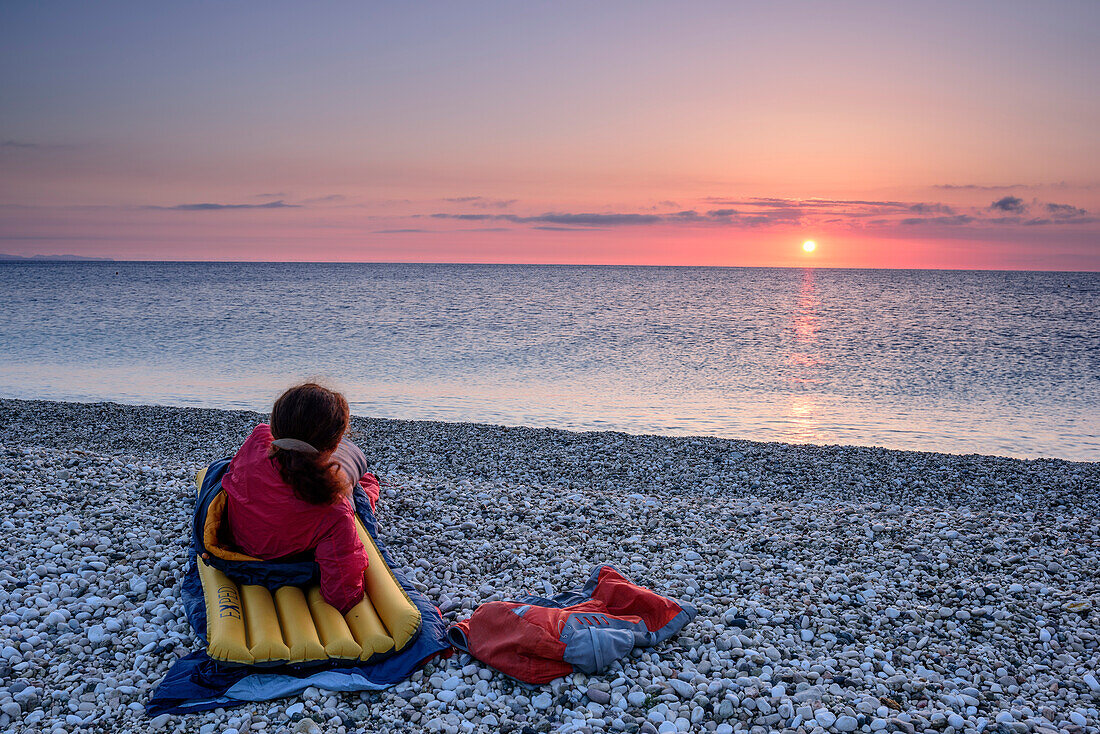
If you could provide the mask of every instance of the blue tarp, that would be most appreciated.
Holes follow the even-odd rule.
[[[308,667],[292,666],[270,667],[228,666],[213,660],[201,649],[177,661],[157,688],[146,707],[147,715],[195,712],[294,695],[310,686],[337,691],[381,690],[404,680],[431,658],[450,651],[445,624],[437,607],[412,586],[404,575],[394,570],[394,576],[422,615],[422,625],[417,637],[405,649],[377,663],[359,665],[337,662]],[[220,460],[210,466],[197,497],[190,566],[183,582],[181,597],[187,617],[200,642],[205,644],[206,618],[201,586],[194,554],[203,552],[201,520],[219,487],[230,460]],[[285,584],[288,578],[297,584],[306,583],[317,574],[315,566],[310,560],[285,563],[250,563],[221,568],[231,577],[243,583],[259,583],[274,588]],[[355,509],[390,568],[395,568],[387,547],[377,538],[377,522],[365,493],[356,488]]]

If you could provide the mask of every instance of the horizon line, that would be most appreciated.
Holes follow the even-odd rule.
[[[399,265],[444,266],[577,267],[662,268],[776,269],[811,270],[925,271],[948,272],[1019,272],[1097,274],[1100,270],[1060,270],[1033,268],[937,268],[845,266],[797,265],[736,265],[641,263],[569,263],[542,262],[536,263],[480,261],[458,262],[432,261],[364,261],[342,260],[168,260],[146,259],[52,259],[48,257],[22,256],[6,260],[0,254],[0,265],[38,265],[75,264],[99,266],[117,264],[244,264],[267,265]]]

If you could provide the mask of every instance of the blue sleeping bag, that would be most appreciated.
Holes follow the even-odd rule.
[[[400,651],[377,662],[366,663],[330,661],[320,665],[287,665],[275,667],[230,666],[211,659],[204,650],[196,651],[177,661],[154,692],[146,707],[147,715],[194,712],[293,695],[311,686],[334,691],[381,690],[402,681],[435,656],[450,654],[451,648],[440,611],[399,572],[393,570],[393,576],[422,615],[421,629],[415,638]],[[221,479],[230,464],[225,458],[211,464],[198,491],[192,529],[189,567],[182,584],[181,598],[188,621],[200,642],[206,643],[206,607],[196,559],[204,553],[203,530],[209,505],[221,488]],[[301,586],[317,581],[318,567],[312,560],[280,561],[228,561],[208,554],[204,561],[239,583],[261,585],[273,590],[286,585]],[[392,556],[377,535],[377,521],[365,493],[357,485],[354,492],[355,511],[389,567],[393,569]]]

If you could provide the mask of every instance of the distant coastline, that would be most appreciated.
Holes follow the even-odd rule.
[[[23,256],[3,253],[0,253],[0,262],[72,262],[76,261],[85,262],[115,262],[114,258],[81,256],[72,254],[42,255]]]

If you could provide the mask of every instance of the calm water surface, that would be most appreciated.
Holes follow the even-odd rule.
[[[517,266],[176,263],[0,263],[0,396],[266,409],[283,387],[305,378],[322,378],[344,390],[358,415],[670,434],[704,434],[772,441],[879,445],[909,449],[1100,461],[1100,274],[994,272]]]

